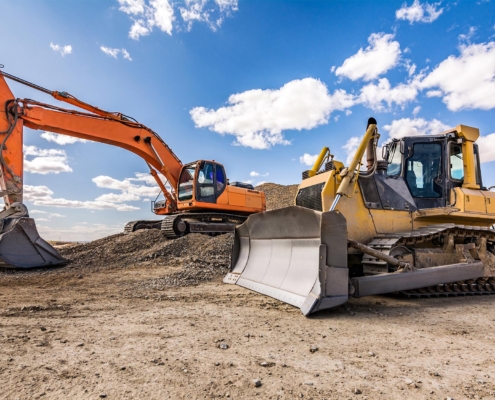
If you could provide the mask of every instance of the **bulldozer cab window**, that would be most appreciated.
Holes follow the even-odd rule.
[[[401,169],[402,155],[400,149],[400,142],[389,143],[389,164],[387,168],[387,176],[396,176],[400,175]]]
[[[189,166],[185,167],[182,171],[179,180],[179,190],[178,197],[179,201],[185,201],[192,200],[193,195],[194,181],[195,174],[196,168],[196,164]]]
[[[407,184],[413,197],[420,198],[438,198],[442,197],[443,189],[441,185],[441,159],[442,153],[441,144],[437,143],[416,143],[413,147],[413,154],[406,162],[406,171],[405,175]]]
[[[453,180],[457,180],[462,181],[464,177],[463,157],[462,150],[462,145],[457,143],[451,142],[449,147],[450,159],[450,175]]]

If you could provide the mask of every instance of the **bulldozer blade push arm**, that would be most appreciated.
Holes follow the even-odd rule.
[[[296,206],[292,206],[287,208],[251,215],[244,224],[236,228],[232,259],[231,272],[224,278],[224,282],[236,284],[280,300],[300,308],[304,315],[320,310],[337,306],[346,302],[348,298],[349,284],[347,261],[347,230],[346,221],[342,214],[336,211],[323,213]]]

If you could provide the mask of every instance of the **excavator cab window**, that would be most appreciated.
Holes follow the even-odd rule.
[[[215,171],[214,164],[209,162],[202,162],[199,169],[198,174],[197,196],[197,200],[203,202],[215,202],[216,200],[215,192],[214,188],[215,174],[214,176]]]
[[[182,171],[179,180],[179,190],[178,197],[179,201],[185,201],[192,200],[193,196],[194,183],[196,167],[196,164],[195,164],[184,167]]]
[[[226,182],[225,172],[222,165],[210,162],[202,162],[199,169],[198,174],[197,196],[197,200],[203,202],[210,202],[215,203],[220,194],[225,190]]]
[[[441,167],[442,147],[440,143],[414,143],[412,156],[407,159],[405,175],[406,181],[413,197],[420,198],[438,198],[442,197],[443,189],[441,185]]]

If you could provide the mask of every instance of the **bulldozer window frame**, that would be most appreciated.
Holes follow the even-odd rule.
[[[387,161],[389,165],[388,164],[387,171],[387,176],[396,177],[401,176],[402,166],[402,152],[396,150],[399,148],[400,151],[400,142],[401,141],[395,140],[387,145],[388,149],[388,157]]]
[[[414,198],[442,198],[444,189],[440,178],[442,175],[442,147],[441,143],[423,142],[413,143],[412,155],[406,159],[405,180]]]
[[[449,142],[449,173],[451,181],[463,182],[464,178],[463,156],[462,151],[462,145],[455,142]],[[454,173],[458,173],[456,172],[460,171],[461,175],[460,177],[454,176]],[[455,162],[458,165],[454,166]]]

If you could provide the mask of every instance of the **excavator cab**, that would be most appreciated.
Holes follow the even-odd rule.
[[[221,164],[211,161],[201,160],[185,165],[182,169],[179,180],[178,195],[178,203],[184,202],[185,203],[194,201],[210,203],[216,203],[217,199],[224,192],[226,185],[226,177],[224,168]]]

